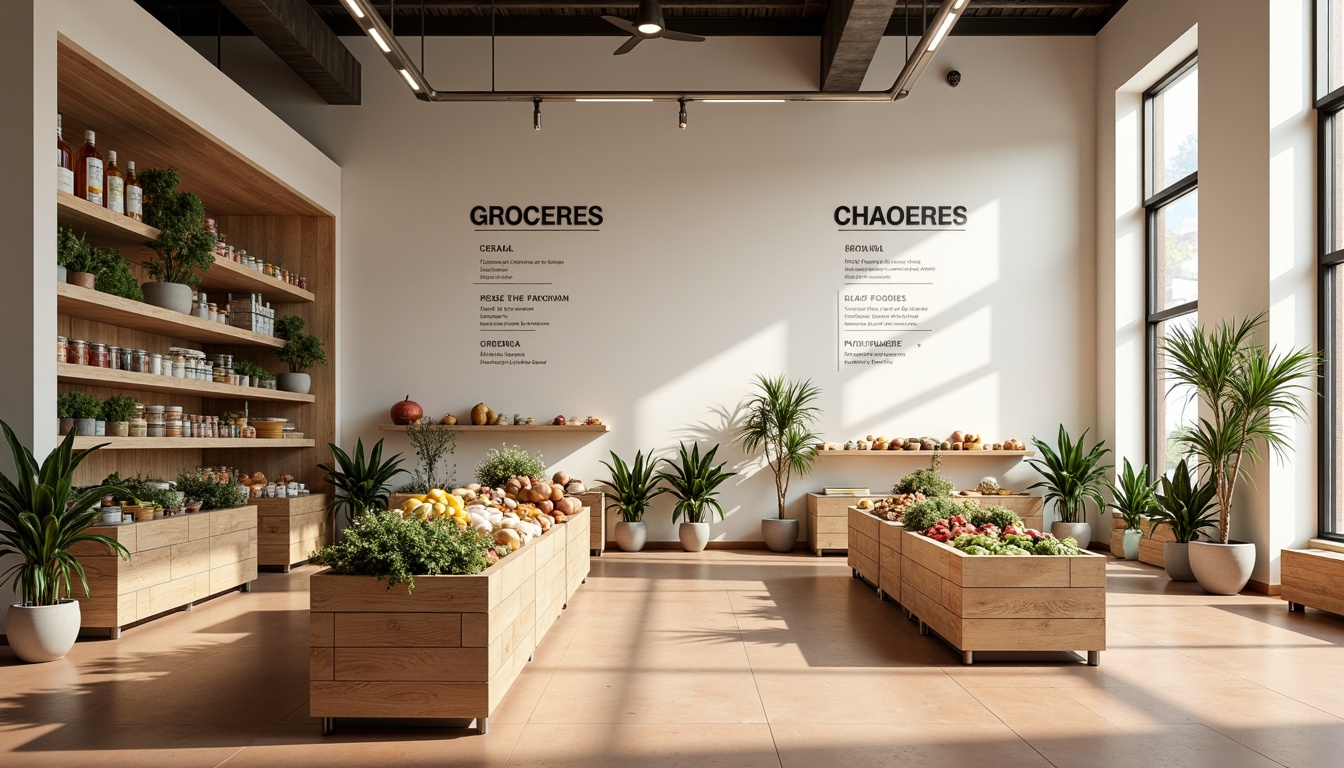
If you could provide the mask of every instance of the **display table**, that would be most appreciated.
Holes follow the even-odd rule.
[[[807,493],[807,542],[809,549],[819,556],[829,553],[840,553],[847,552],[850,546],[848,532],[848,509],[855,504],[857,500],[866,498],[876,500],[885,497],[872,495],[862,496]]]
[[[1281,551],[1281,598],[1288,602],[1290,611],[1299,612],[1308,606],[1333,613],[1344,614],[1344,553],[1315,549],[1294,550],[1286,549]]]
[[[964,663],[972,664],[975,651],[1086,651],[1088,665],[1097,666],[1106,641],[1105,556],[1087,552],[1074,556],[1030,556],[970,555],[921,534],[908,531],[902,535],[902,605],[919,619],[922,635],[931,629],[963,654]]]
[[[414,593],[408,594],[404,584],[390,588],[374,577],[337,575],[324,570],[310,579],[310,715],[322,718],[324,734],[333,731],[336,718],[473,718],[480,733],[488,731],[488,716],[496,709],[558,613],[588,575],[590,513],[581,511],[477,575],[416,576]]]
[[[118,638],[122,627],[178,608],[191,607],[193,603],[242,585],[246,592],[257,576],[258,554],[258,513],[256,505],[108,526],[90,527],[89,532],[117,540],[132,553],[126,561],[101,544],[82,542],[69,549],[84,567],[92,597],[84,598],[81,590],[75,590],[75,597],[81,601],[81,630],[106,630],[112,638]]]
[[[252,500],[258,510],[258,561],[260,566],[280,567],[285,573],[294,565],[307,561],[311,554],[328,543],[328,498],[324,493],[290,498],[264,498]]]

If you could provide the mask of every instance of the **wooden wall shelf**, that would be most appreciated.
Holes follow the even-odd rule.
[[[545,433],[605,433],[610,431],[610,426],[605,424],[599,425],[577,425],[573,426],[539,425],[462,425],[432,425],[438,428],[463,432],[522,432]],[[405,432],[407,427],[396,425],[382,425],[377,429],[388,432]]]
[[[57,363],[57,382],[137,391],[164,393],[214,399],[301,403],[315,403],[315,396],[310,394],[299,394],[281,391],[159,376],[128,371],[107,369],[66,363]]]
[[[58,313],[67,316],[170,337],[203,343],[280,348],[285,345],[282,340],[123,298],[65,283],[58,283],[56,287]]]
[[[69,194],[57,191],[58,222],[78,233],[86,233],[94,243],[119,248],[128,261],[141,265],[154,254],[145,244],[159,236],[159,230]],[[315,296],[311,292],[258,272],[234,261],[216,256],[214,264],[204,275],[199,289],[210,295],[233,293],[260,293],[271,303],[298,303],[315,301]]]
[[[103,443],[108,444],[101,450],[155,450],[210,449],[309,448],[315,447],[315,441],[307,438],[253,439],[231,438],[163,438],[119,437],[75,437],[73,446],[75,450],[86,450]]]
[[[1031,457],[1035,455],[1034,451],[981,450],[961,451],[901,450],[897,451],[887,450],[829,450],[816,452],[819,457],[848,457],[915,458],[930,458],[936,453],[944,459],[955,459],[1013,457]]]

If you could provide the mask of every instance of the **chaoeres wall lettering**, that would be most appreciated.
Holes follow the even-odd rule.
[[[842,227],[854,226],[859,227],[962,227],[968,222],[966,206],[895,205],[886,207],[876,205],[872,206],[838,206],[834,212],[835,223]]]

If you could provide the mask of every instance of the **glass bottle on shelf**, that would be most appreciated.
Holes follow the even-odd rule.
[[[90,130],[85,132],[86,140],[79,153],[75,166],[75,195],[101,206],[104,199],[104,173],[103,156],[95,147],[95,131]]]
[[[58,112],[57,119],[57,174],[58,190],[71,194],[75,193],[74,157],[73,152],[69,144],[62,139],[62,116]]]
[[[125,177],[125,215],[136,221],[143,221],[143,190],[139,184],[134,161],[128,161]]]
[[[109,150],[104,176],[106,192],[105,196],[105,207],[110,211],[119,215],[125,215],[125,180],[117,164],[117,155],[115,151]]]

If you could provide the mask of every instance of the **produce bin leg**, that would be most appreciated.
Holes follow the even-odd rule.
[[[1087,654],[1087,664],[1094,667],[1099,666],[1100,660],[1100,651],[1089,651]]]
[[[241,593],[252,593],[252,582],[248,582],[241,585],[240,590]]]
[[[183,611],[190,612],[194,610],[194,602],[187,602],[183,607]]]
[[[287,574],[291,572],[291,565],[284,565],[281,572]]]
[[[924,636],[928,636],[930,633],[928,626],[921,620],[919,620],[919,635]]]
[[[331,735],[335,730],[335,718],[329,717],[322,717],[322,736]]]
[[[477,718],[477,731],[479,735],[484,735],[488,733],[488,717],[484,717],[482,718]]]
[[[859,574],[857,570],[858,569],[851,569],[852,571],[852,576],[855,580],[859,578]]]
[[[878,588],[876,591],[877,597],[879,601],[885,601],[885,595],[882,589]]]
[[[1302,603],[1288,602],[1288,609],[1290,613],[1292,612],[1305,613],[1305,607]]]
[[[963,664],[967,666],[973,665],[974,661],[974,651],[963,651]]]
[[[109,640],[119,640],[121,636],[121,627],[114,627],[109,630]]]

